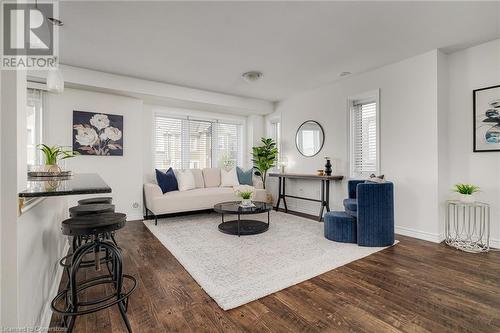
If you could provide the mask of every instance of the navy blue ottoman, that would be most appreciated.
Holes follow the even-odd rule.
[[[355,218],[351,216],[344,212],[338,211],[333,211],[325,214],[324,219],[324,236],[328,239],[333,241],[349,243],[357,243],[357,226]]]

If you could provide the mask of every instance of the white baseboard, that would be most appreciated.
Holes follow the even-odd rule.
[[[136,212],[128,214],[127,215],[127,221],[143,220],[144,218],[144,217],[141,213],[141,212]]]
[[[431,233],[423,231],[421,231],[410,228],[398,226],[395,226],[395,233],[398,234],[419,239],[428,241],[436,243],[441,243],[442,239],[439,234]]]
[[[57,295],[64,270],[64,268],[57,263],[57,270],[50,289],[49,296],[41,316],[41,323],[40,328],[41,326],[43,332],[48,332],[48,328],[49,328],[52,315],[52,312],[50,304],[53,298]],[[62,254],[59,256],[61,257],[65,256],[69,250],[69,242],[66,240],[63,250]]]
[[[441,243],[444,239],[444,235],[436,234],[405,227],[395,226],[395,233],[414,238],[432,242],[437,243]],[[288,205],[289,210],[303,213],[313,215],[317,215],[319,212],[319,208],[316,210],[308,209],[294,203]],[[500,240],[496,239],[490,239],[490,247],[493,248],[500,249]],[[282,203],[279,207],[284,208]]]
[[[500,249],[500,240],[496,239],[490,239],[490,246],[491,248]]]

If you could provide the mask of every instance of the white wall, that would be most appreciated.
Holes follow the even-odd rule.
[[[18,161],[23,150],[18,147],[17,142],[21,135],[18,124],[25,114],[26,74],[22,71],[3,71],[1,78],[1,96],[0,100],[2,111],[0,115],[1,119],[1,145],[0,149],[1,163],[1,193],[0,212],[1,258],[0,263],[2,275],[1,282],[2,298],[1,296],[2,326],[17,327],[19,322],[19,304],[18,300],[19,284],[18,280],[19,272],[19,267],[17,259],[18,250],[17,195],[19,186],[20,174],[18,170]],[[39,230],[32,230],[36,233]]]
[[[43,200],[17,218],[18,228],[17,254],[18,270],[18,287],[19,327],[49,326],[52,313],[50,302],[57,293],[63,271],[58,262],[68,251],[67,237],[61,234],[61,222],[68,217],[68,202],[67,197],[50,197]]]
[[[439,231],[440,239],[445,239],[445,229],[443,221],[445,221],[447,208],[446,205],[446,201],[450,196],[449,173],[450,166],[449,162],[448,119],[448,112],[449,108],[448,101],[449,97],[448,64],[448,56],[438,50],[437,84],[438,106],[438,114],[437,118],[438,122],[438,180],[439,222]]]
[[[67,160],[67,167],[75,173],[98,173],[111,188],[116,210],[127,214],[129,220],[142,219],[142,213],[143,145],[143,104],[141,100],[120,96],[74,89],[66,89],[62,94],[48,94],[45,111],[45,141],[49,144],[56,144],[66,146],[72,146],[72,122],[73,110],[123,115],[124,124],[123,133],[123,156],[80,156]],[[73,203],[82,197],[70,197]],[[139,203],[139,208],[133,208],[134,203]]]
[[[246,166],[250,168],[254,165],[251,161],[252,157],[252,147],[261,145],[261,138],[267,135],[266,133],[264,117],[260,115],[252,115],[247,117],[247,141],[246,139],[247,144],[247,148],[245,153],[246,159],[245,167]]]
[[[326,86],[302,93],[281,102],[277,105],[276,114],[281,115],[282,125],[282,150],[288,161],[288,172],[313,172],[324,167],[324,156],[333,157],[334,174],[348,176],[347,161],[347,98],[380,88],[381,146],[381,171],[387,178],[395,182],[395,220],[397,232],[434,241],[439,241],[438,193],[437,79],[437,51],[433,51],[371,71],[342,79]],[[296,128],[307,119],[317,120],[325,129],[325,144],[322,151],[316,157],[306,158],[297,153],[294,142]],[[288,192],[315,197],[319,197],[319,184],[309,182],[289,181]],[[346,181],[334,185],[331,191],[333,208],[338,209],[342,207],[342,199],[347,196]],[[319,213],[319,204],[288,199],[290,209],[315,214]]]
[[[472,90],[500,84],[500,39],[448,55],[449,107],[447,117],[448,122],[449,162],[449,189],[454,184],[460,182],[466,182],[475,184],[481,187],[482,192],[479,193],[479,199],[491,204],[491,235],[494,247],[500,247],[500,152],[474,153],[472,140],[473,136],[473,127],[472,123],[473,111]]]
[[[42,201],[18,217],[18,192],[26,187],[26,147],[25,143],[26,133],[26,73],[19,71],[2,72],[1,150],[1,223],[1,248],[2,318],[1,327],[23,327],[48,326],[51,314],[49,300],[56,294],[62,270],[58,265],[58,261],[64,254],[65,237],[60,233],[60,223],[67,215],[66,198],[53,198]]]

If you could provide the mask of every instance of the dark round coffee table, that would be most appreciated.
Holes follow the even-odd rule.
[[[273,207],[272,205],[264,202],[253,202],[254,207],[241,207],[239,201],[233,201],[231,202],[227,202],[219,203],[214,206],[214,210],[220,214],[221,212],[222,222],[218,227],[220,231],[229,234],[241,236],[242,235],[252,235],[262,233],[268,230],[270,221],[270,212]],[[250,215],[266,213],[267,211],[267,223],[261,221],[249,219],[241,219],[241,215]],[[238,220],[224,221],[224,215],[226,214],[236,215],[238,216]]]

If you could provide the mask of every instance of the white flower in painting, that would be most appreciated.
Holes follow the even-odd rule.
[[[104,132],[100,134],[99,137],[101,140],[102,141],[108,140],[106,139],[108,138],[105,132]]]
[[[117,141],[122,137],[122,134],[120,130],[114,127],[107,127],[106,129],[105,127],[104,133],[110,140]]]
[[[95,114],[90,120],[90,124],[100,130],[109,126],[110,122],[108,116],[103,114]]]
[[[80,127],[74,128],[77,129],[77,133],[75,136],[76,140],[80,145],[85,146],[92,146],[96,144],[98,140],[98,135],[94,128],[87,128],[82,126]]]

